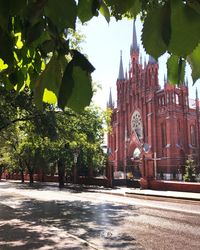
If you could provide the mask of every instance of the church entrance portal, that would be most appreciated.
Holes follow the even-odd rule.
[[[137,146],[133,151],[132,156],[129,162],[130,162],[130,165],[127,166],[127,179],[133,180],[136,179],[140,179],[141,177],[141,170],[140,172],[141,166],[141,151]]]

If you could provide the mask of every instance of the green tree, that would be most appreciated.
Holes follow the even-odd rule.
[[[21,173],[22,183],[23,181],[24,171],[28,170],[31,182],[33,181],[33,174],[38,165],[43,167],[39,170],[43,173],[47,165],[45,160],[46,156],[46,149],[50,140],[56,140],[56,127],[55,114],[53,109],[50,105],[46,105],[45,111],[38,110],[33,103],[33,98],[30,90],[26,89],[18,95],[13,90],[9,91],[2,88],[0,92],[1,100],[0,107],[1,111],[1,125],[0,129],[1,147],[0,151],[3,155],[4,163],[6,164],[9,171],[16,171]],[[7,104],[9,99],[11,105]]]
[[[2,157],[2,161],[4,166],[4,170],[6,169],[9,173],[16,172],[20,172],[21,177],[21,181],[24,182],[24,172],[25,168],[21,157],[21,153],[19,149],[20,142],[22,141],[23,136],[20,130],[17,126],[12,126],[7,129],[8,130],[3,130],[0,134],[1,145],[0,152]]]
[[[57,160],[60,184],[61,188],[64,184],[64,176],[65,172],[71,173],[74,163],[74,153],[78,153],[77,165],[79,170],[88,169],[96,169],[102,165],[103,157],[103,153],[101,148],[101,144],[103,143],[105,129],[104,125],[107,118],[107,113],[100,110],[99,108],[92,106],[84,110],[81,114],[76,114],[71,109],[67,109],[63,112],[57,112],[56,114],[58,139],[54,142],[53,147],[54,153],[50,154],[52,157],[55,156],[54,160]]]
[[[79,19],[83,24],[100,13],[104,16],[108,23],[111,15],[118,20],[125,17],[132,18],[139,14],[144,23],[142,34],[142,40],[145,50],[151,55],[157,59],[167,51],[170,55],[168,62],[168,77],[171,82],[175,84],[182,83],[184,76],[184,71],[186,62],[190,63],[192,70],[192,76],[194,83],[200,76],[200,35],[199,31],[200,27],[200,4],[198,0],[110,0],[61,0],[57,1],[53,0],[6,0],[8,1],[0,0],[0,81],[5,89],[14,89],[19,92],[27,85],[34,93],[34,99],[37,106],[42,109],[43,105],[43,101],[51,103],[58,103],[59,107],[63,109],[67,106],[77,111],[81,110],[90,103],[93,92],[92,85],[91,74],[94,70],[94,68],[84,55],[74,48],[71,34],[76,30],[76,23]]]
[[[42,173],[48,172],[49,168],[49,164],[57,164],[59,172],[60,187],[64,186],[65,172],[71,172],[74,162],[74,152],[79,150],[78,163],[79,169],[98,169],[103,160],[102,151],[100,146],[103,142],[104,134],[106,127],[105,125],[108,119],[108,114],[93,106],[86,108],[80,115],[67,108],[63,111],[50,105],[46,105],[45,111],[40,111],[35,107],[31,93],[27,88],[18,95],[14,92],[2,88],[0,109],[2,110],[1,118],[3,122],[0,135],[1,139],[1,147],[0,151],[3,155],[4,161],[10,171],[16,171],[21,173],[22,181],[24,171],[28,171],[30,178],[30,182],[33,182],[33,175],[35,171]],[[6,100],[12,101],[10,106]]]
[[[183,177],[184,181],[189,182],[195,182],[196,180],[196,172],[195,167],[194,160],[187,160],[186,162],[186,166],[185,173]]]

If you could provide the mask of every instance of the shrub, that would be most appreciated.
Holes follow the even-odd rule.
[[[197,176],[196,174],[196,181],[199,182],[200,182],[200,172]]]
[[[196,181],[196,177],[195,170],[194,160],[187,160],[186,162],[186,166],[185,173],[183,177],[183,180],[187,182],[194,182]]]

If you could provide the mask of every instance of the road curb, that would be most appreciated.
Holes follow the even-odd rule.
[[[102,191],[96,190],[87,190],[90,192],[96,192],[106,194],[118,196],[129,197],[143,199],[152,199],[163,200],[161,201],[168,199],[181,200],[194,201],[199,202],[200,200],[199,198],[189,197],[182,197],[169,195],[165,196],[154,194],[135,193],[134,192],[116,193]]]
[[[199,198],[189,197],[185,197],[175,196],[169,195],[165,196],[154,194],[145,194],[141,193],[143,194],[138,193],[126,192],[126,195],[131,196],[129,197],[134,196],[138,198],[141,196],[142,197],[146,196],[145,197],[163,199],[161,200],[165,199],[169,199],[167,198],[172,199],[184,200],[193,201],[200,201],[200,199]]]

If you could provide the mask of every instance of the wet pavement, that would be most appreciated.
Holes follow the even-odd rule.
[[[0,182],[0,249],[80,249],[126,249],[185,249],[198,249],[200,242],[200,204],[197,202],[181,201],[177,202],[169,201],[152,201],[120,196],[112,196],[107,194],[92,192],[87,192],[80,190],[66,190],[60,191],[54,186],[44,186],[30,187],[24,183],[24,185],[13,183]]]

